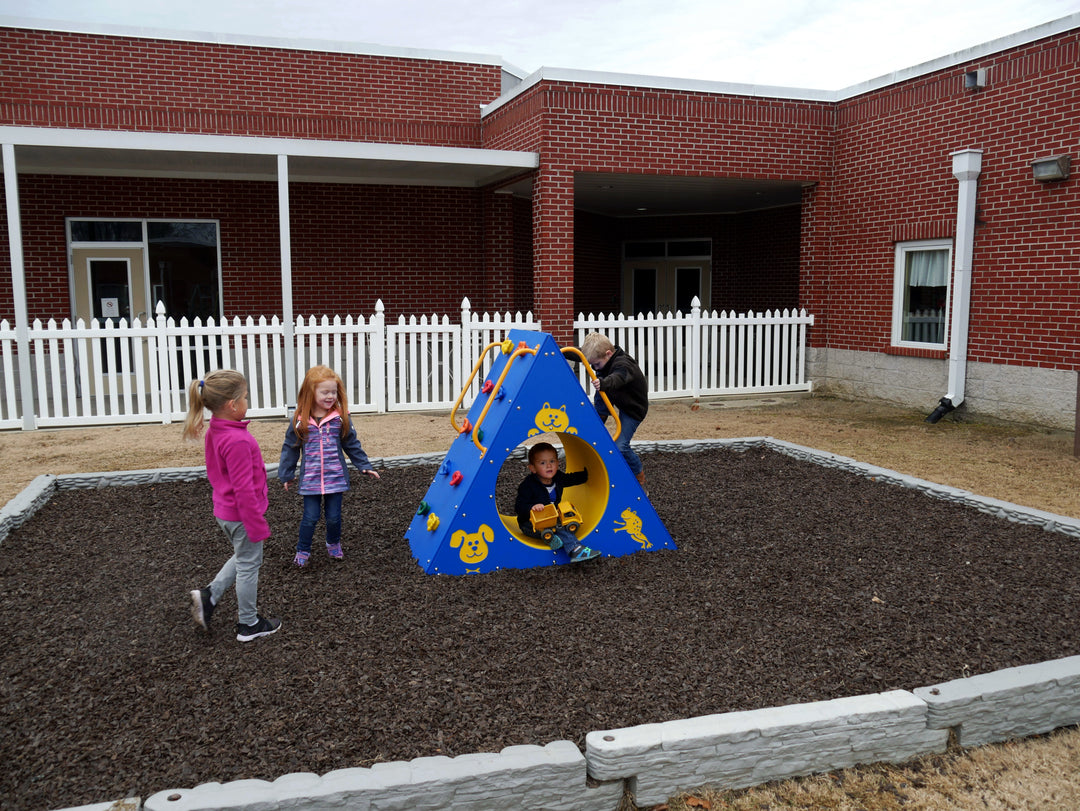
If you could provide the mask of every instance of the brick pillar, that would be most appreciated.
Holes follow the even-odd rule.
[[[803,189],[801,211],[799,288],[798,294],[799,306],[815,316],[815,324],[810,330],[810,344],[815,347],[826,347],[829,342],[829,304],[831,299],[830,282],[831,257],[828,240],[829,229],[827,219],[829,211],[828,184],[823,181],[814,186]]]
[[[514,289],[514,228],[513,201],[511,195],[485,191],[483,197],[484,227],[484,248],[485,310],[491,312],[505,312],[515,310]]]
[[[533,281],[534,312],[541,320],[544,331],[549,332],[560,347],[573,346],[574,290],[573,240],[574,236],[573,197],[573,172],[568,169],[541,168],[536,177],[533,190],[533,250],[534,254]]]

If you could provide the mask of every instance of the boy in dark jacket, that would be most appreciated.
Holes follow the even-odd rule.
[[[531,446],[528,455],[528,468],[530,472],[519,485],[515,505],[515,510],[520,530],[529,537],[541,537],[533,530],[530,518],[531,512],[541,510],[548,504],[558,504],[562,499],[563,488],[585,483],[589,477],[587,469],[572,473],[564,473],[558,470],[558,455],[555,447],[544,441]],[[559,526],[555,530],[550,542],[552,549],[564,548],[572,562],[582,562],[597,557],[600,553],[582,544],[569,529]]]
[[[607,407],[600,395],[602,391],[619,411],[620,433],[615,443],[643,489],[645,484],[642,462],[629,444],[638,427],[647,415],[649,405],[646,380],[636,361],[602,334],[593,332],[586,336],[580,350],[598,377],[593,383],[595,389],[594,404],[601,419],[605,422],[609,415]]]

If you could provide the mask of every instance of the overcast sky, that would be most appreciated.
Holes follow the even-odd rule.
[[[186,0],[179,2],[135,0],[0,0],[0,15],[183,31],[342,41],[490,55],[529,73],[542,66],[829,90],[837,90],[1079,12],[1080,0],[902,0],[893,3],[880,0],[653,0],[382,0]]]

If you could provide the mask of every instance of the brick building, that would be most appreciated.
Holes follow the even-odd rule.
[[[695,295],[713,309],[741,311],[801,307],[815,315],[808,372],[817,389],[933,410],[942,397],[975,413],[1069,428],[1075,423],[1080,327],[1080,192],[1075,178],[1036,180],[1033,160],[1074,157],[1080,149],[1080,15],[1073,16],[842,91],[828,92],[546,69],[522,78],[483,55],[228,39],[196,41],[150,32],[50,30],[8,19],[0,28],[0,129],[8,213],[0,224],[0,319],[136,316],[163,302],[170,314],[191,316],[367,314],[381,298],[389,315],[454,313],[467,295],[475,311],[533,310],[560,342],[568,342],[575,313],[685,309]]]

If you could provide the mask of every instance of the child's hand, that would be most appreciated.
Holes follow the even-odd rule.
[[[546,505],[538,503],[534,505],[533,504],[532,511],[543,511]]]
[[[361,472],[371,476],[372,476],[377,480],[381,478],[380,474],[374,470],[365,470]]]
[[[591,382],[595,390],[598,391],[600,390],[600,386],[601,384],[599,378],[593,378]]]
[[[283,481],[282,483],[284,490],[288,491],[289,487],[290,481]]]

